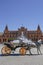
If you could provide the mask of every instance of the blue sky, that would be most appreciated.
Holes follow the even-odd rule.
[[[30,30],[36,30],[38,25],[39,24],[41,28],[42,32],[43,30],[43,0],[0,0],[0,31],[3,31],[6,25],[8,25],[9,30],[15,30],[21,27],[23,23],[23,26],[29,29]]]

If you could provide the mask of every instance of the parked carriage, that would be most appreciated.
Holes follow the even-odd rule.
[[[32,47],[36,47],[37,49],[39,49],[40,52],[41,54],[41,52],[39,48],[41,47],[38,45],[38,48],[37,45],[29,39],[29,40],[24,35],[23,32],[22,32],[21,36],[17,38],[16,40],[12,41],[10,43],[4,43],[5,46],[1,49],[2,54],[8,55],[11,54],[12,49],[14,51],[18,48],[20,47],[20,49],[19,49],[19,54],[24,55],[26,54],[27,50],[29,50],[29,52],[30,54],[33,54],[31,53],[31,49]],[[37,44],[39,44],[37,43]],[[40,42],[40,41],[39,42]]]

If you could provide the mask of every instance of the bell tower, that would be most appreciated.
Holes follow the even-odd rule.
[[[41,32],[40,25],[38,25],[37,30],[39,32]]]
[[[8,33],[8,26],[6,25],[4,32],[4,33]]]

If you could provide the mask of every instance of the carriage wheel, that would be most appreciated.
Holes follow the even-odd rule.
[[[20,48],[19,52],[21,55],[25,55],[26,54],[26,50],[23,46],[22,48]]]
[[[4,46],[1,50],[2,54],[3,54],[7,55],[11,53],[11,49],[6,46]]]

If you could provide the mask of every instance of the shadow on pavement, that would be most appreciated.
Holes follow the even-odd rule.
[[[7,55],[3,54],[0,54],[0,56],[34,56],[43,55],[43,54],[27,54],[23,55],[19,54],[11,54]]]

